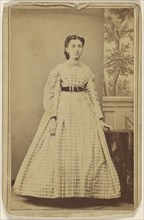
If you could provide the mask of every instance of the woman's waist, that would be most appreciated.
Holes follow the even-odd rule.
[[[60,94],[59,101],[59,110],[62,111],[60,110],[61,108],[63,112],[64,108],[65,110],[67,109],[69,111],[78,109],[80,110],[82,108],[86,107],[87,101],[86,97],[86,93],[84,92],[68,92],[62,91]]]
[[[82,103],[86,103],[86,93],[84,92],[67,92],[63,91],[60,93],[59,104],[64,107],[65,106],[69,106],[69,105],[73,106],[73,105],[75,106],[76,105],[78,106],[82,104]]]
[[[64,92],[84,92],[85,90],[85,88],[81,86],[63,86],[62,88],[61,86],[61,91]]]

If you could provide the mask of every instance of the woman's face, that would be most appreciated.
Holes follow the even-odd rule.
[[[81,57],[83,50],[83,46],[81,41],[77,39],[73,40],[74,39],[70,40],[70,41],[67,48],[66,47],[66,52],[68,52],[70,57],[70,59],[74,59],[77,60]]]

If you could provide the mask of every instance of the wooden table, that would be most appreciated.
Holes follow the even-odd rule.
[[[134,182],[133,178],[134,164],[133,150],[134,140],[133,130],[116,130],[112,131],[109,131],[105,132],[106,137],[110,152],[113,162],[116,168],[117,172],[119,176],[121,187],[122,194],[122,198],[123,200],[128,202],[133,203],[133,196]]]

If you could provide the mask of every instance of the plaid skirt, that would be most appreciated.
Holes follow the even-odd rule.
[[[50,135],[49,130],[49,126],[47,114],[45,113],[39,125],[38,129],[29,149],[25,157],[18,174],[14,186],[15,193],[37,197],[49,198],[76,197],[89,197],[105,199],[116,198],[120,197],[120,186],[119,179],[112,161],[109,152],[104,133],[91,102],[84,92],[61,92],[58,108],[57,121],[57,127],[55,136]]]

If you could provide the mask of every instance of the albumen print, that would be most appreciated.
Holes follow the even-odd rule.
[[[135,4],[120,4],[115,6],[95,3],[87,4],[77,4],[71,3],[67,4],[40,2],[7,5],[4,10],[4,29],[3,33],[7,40],[2,43],[6,45],[4,49],[5,58],[4,69],[4,98],[4,108],[7,112],[3,121],[9,124],[4,130],[4,151],[7,155],[4,160],[4,167],[7,171],[2,178],[7,187],[3,191],[4,202],[10,214],[37,217],[92,217],[125,214],[129,214],[133,212],[139,201],[137,189],[138,171],[136,175],[136,167],[140,167],[136,159],[140,152],[140,144],[136,127],[139,121],[138,111],[140,111],[138,99],[141,95],[136,83],[140,74],[138,54],[138,28],[134,25],[139,23],[139,6]]]

